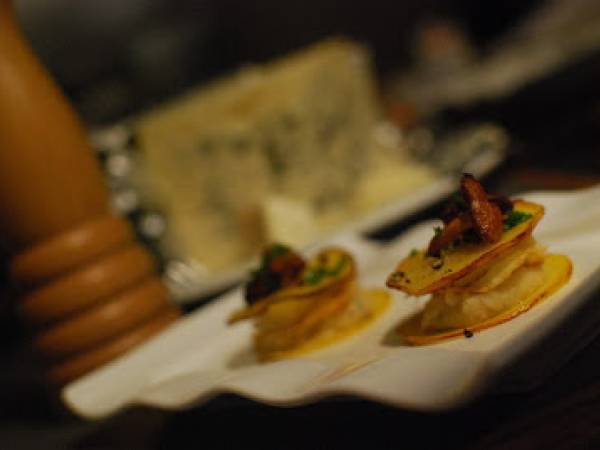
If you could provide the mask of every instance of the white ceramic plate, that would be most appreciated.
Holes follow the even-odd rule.
[[[535,237],[553,252],[569,255],[575,264],[572,278],[562,289],[526,313],[508,322],[476,334],[472,339],[459,339],[429,346],[413,347],[384,344],[384,337],[398,322],[422,307],[423,301],[394,291],[392,309],[365,332],[339,344],[304,357],[263,364],[255,363],[249,348],[252,326],[246,322],[227,328],[225,321],[230,312],[242,304],[241,292],[237,290],[184,318],[168,330],[132,352],[64,388],[63,400],[75,413],[90,418],[103,418],[129,405],[141,404],[168,409],[181,409],[199,404],[223,392],[231,392],[269,404],[286,406],[308,403],[323,397],[339,394],[348,394],[401,407],[422,410],[445,410],[462,405],[489,387],[489,381],[556,328],[584,303],[600,284],[600,187],[572,193],[533,193],[523,197],[546,205],[546,216],[535,232]],[[397,240],[385,246],[367,242],[351,234],[340,235],[332,240],[355,253],[363,286],[382,286],[387,275],[401,257],[430,238],[432,222],[414,227]]]

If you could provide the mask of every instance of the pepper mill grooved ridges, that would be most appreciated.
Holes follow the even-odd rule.
[[[128,223],[112,214],[103,177],[78,118],[50,76],[31,51],[16,23],[13,8],[8,0],[0,0],[0,156],[0,236],[11,255],[9,266],[11,281],[23,291],[17,306],[24,321],[33,328],[32,346],[47,364],[47,378],[50,383],[63,384],[118,356],[156,333],[175,320],[179,314],[157,274],[153,259],[136,241]]]

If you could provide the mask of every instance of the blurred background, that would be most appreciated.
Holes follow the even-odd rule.
[[[346,3],[330,0],[299,2],[260,1],[256,2],[224,1],[110,0],[101,2],[66,0],[16,0],[18,16],[36,51],[61,85],[92,132],[132,121],[189,91],[199,105],[204,94],[196,89],[216,79],[225,79],[242,67],[257,67],[334,36],[342,36],[364,46],[372,62],[364,79],[373,85],[377,120],[392,125],[406,152],[414,160],[444,172],[462,170],[478,150],[478,140],[501,149],[503,167],[512,169],[510,177],[504,177],[504,188],[513,191],[536,187],[555,188],[574,187],[593,183],[600,170],[600,153],[597,149],[600,118],[600,4],[592,0],[565,0],[489,1],[483,6],[477,0],[365,1]],[[221,203],[220,213],[234,219],[209,225],[213,228],[199,231],[216,214],[206,213],[193,224],[189,208],[178,215],[168,209],[173,199],[154,201],[160,195],[142,190],[127,178],[132,166],[141,166],[129,150],[135,140],[146,142],[136,148],[149,154],[152,142],[168,139],[150,131],[132,129],[117,129],[95,142],[115,194],[114,205],[136,223],[140,236],[161,256],[183,257],[181,248],[203,247],[192,255],[200,265],[186,262],[170,268],[174,278],[185,278],[187,273],[207,271],[249,258],[266,240],[285,239],[292,233],[265,233],[256,219],[258,202],[263,210],[281,210],[279,203],[263,197],[241,204],[234,188],[210,185],[210,174],[201,175],[177,191],[195,189],[214,192],[204,203]],[[150,120],[145,129],[160,128],[170,137],[162,153],[179,152],[183,138],[204,147],[215,131],[199,132],[208,118],[199,110],[189,115],[199,130],[185,129],[183,119],[169,131],[165,122],[176,119]],[[184,241],[179,237],[196,233],[209,235],[229,227],[232,231],[218,243],[245,240],[218,261],[203,261],[197,253],[209,252],[210,241]],[[233,153],[250,139],[246,127],[253,131],[274,126],[268,117],[248,126],[244,120],[233,119],[217,133],[235,142],[221,154]],[[308,207],[287,202],[299,200],[295,192],[284,199],[285,216],[307,217],[307,230],[317,213],[305,211],[340,198],[310,198]],[[208,167],[221,179],[245,178],[211,156],[199,161],[200,150],[193,152],[197,168]],[[150,185],[167,176],[155,165],[154,169],[139,169]],[[338,107],[335,93],[325,92],[322,109]],[[459,135],[464,126],[485,123],[495,127]],[[293,144],[293,132],[280,138],[283,153]],[[314,181],[320,191],[335,191],[334,182]],[[269,178],[270,191],[292,191]],[[247,116],[261,116],[261,102],[252,100],[254,111]],[[306,77],[306,88],[329,91]],[[392,195],[374,194],[374,183],[362,197],[381,195],[381,202]],[[252,83],[252,73],[230,84]],[[300,166],[288,155],[280,156],[290,165]],[[276,110],[291,111],[293,106],[274,106]],[[356,95],[371,101],[366,89]],[[315,157],[329,149],[314,147]],[[169,159],[191,160],[182,153]],[[282,177],[293,180],[293,169]],[[217,211],[206,205],[195,208]],[[381,172],[370,178],[386,178]],[[179,178],[192,179],[181,171]],[[309,232],[305,241],[315,240]],[[348,142],[344,151],[351,152]]]
[[[492,123],[510,143],[501,161],[512,170],[504,179],[505,189],[515,191],[529,188],[532,179],[551,189],[586,185],[594,181],[600,169],[598,145],[600,117],[600,4],[593,0],[515,0],[480,2],[473,0],[336,1],[328,0],[302,2],[210,0],[130,0],[126,1],[16,0],[19,18],[36,51],[61,85],[91,130],[105,129],[139,115],[181,95],[249,65],[269,62],[332,36],[344,36],[365,46],[372,60],[377,102],[384,118],[402,132],[410,154],[430,166],[459,169],[471,155],[454,150],[471,136],[443,140],[470,123]],[[181,236],[199,228],[165,219],[165,206],[139,203],[140,194],[121,181],[132,163],[125,152],[107,161],[106,152],[102,156],[116,194],[116,207],[137,223],[140,234],[160,255],[165,226]],[[246,210],[237,213],[234,233],[255,239],[259,232],[242,223],[254,220]],[[211,188],[229,209],[244,210],[225,188]],[[257,249],[234,249],[231,259],[242,260]],[[127,144],[115,144],[122,137],[108,136],[110,150],[122,151]],[[229,169],[215,170],[222,179],[237,177]],[[205,160],[196,164],[216,168],[222,163]],[[179,248],[197,245],[188,241],[173,245]],[[164,175],[154,172],[146,177],[156,179]],[[193,131],[184,131],[199,142]],[[214,226],[223,229],[227,224],[222,222]],[[177,147],[175,140],[166,147]]]
[[[332,0],[297,2],[260,1],[256,2],[193,0],[109,0],[101,2],[68,0],[16,0],[20,20],[33,45],[90,126],[110,124],[248,63],[264,62],[333,35],[345,35],[366,44],[372,50],[381,92],[388,100],[401,97],[402,89],[411,91],[412,100],[427,103],[428,112],[442,112],[453,118],[458,115],[499,120],[532,146],[529,151],[540,149],[542,157],[566,146],[582,152],[598,119],[597,88],[599,5],[594,0],[511,0],[486,2],[485,6],[475,0],[424,0],[339,2]],[[430,82],[448,80],[447,92],[440,92],[425,99]],[[584,171],[598,168],[597,157],[592,167],[566,161]],[[467,78],[472,86],[461,86],[454,78]],[[547,130],[555,129],[557,133],[549,138]]]
[[[43,61],[52,71],[85,118],[92,124],[109,123],[177,93],[190,86],[206,81],[249,62],[263,62],[332,35],[350,36],[369,45],[374,53],[378,75],[383,79],[389,74],[410,66],[416,60],[415,35],[429,20],[452,20],[477,54],[485,54],[491,44],[517,26],[543,1],[537,0],[488,1],[484,8],[475,0],[376,1],[343,3],[332,0],[300,2],[212,0],[183,0],[175,2],[164,0],[109,0],[101,2],[68,0],[16,0],[16,5],[24,28]]]
[[[489,123],[502,132],[503,156],[487,181],[491,189],[511,193],[526,189],[568,189],[589,186],[600,181],[600,4],[595,0],[380,0],[343,2],[332,0],[306,0],[302,2],[221,0],[14,0],[19,20],[34,48],[81,115],[90,131],[117,129],[117,150],[130,146],[135,136],[119,137],[120,125],[182,94],[252,64],[263,64],[332,36],[345,36],[367,47],[373,61],[376,99],[385,121],[404,133],[412,158],[440,170],[441,153],[431,147],[431,141],[458,148],[456,132],[473,123]],[[164,417],[151,414],[134,415],[91,434],[91,428],[80,424],[60,429],[47,419],[51,411],[31,408],[39,401],[39,394],[22,387],[17,398],[7,398],[13,426],[5,431],[25,448],[40,448],[38,438],[30,434],[31,422],[48,440],[49,448],[70,448],[64,443],[89,434],[92,442],[82,441],[77,448],[149,448],[154,426],[165,422]],[[3,333],[10,338],[3,343],[11,363],[3,376],[8,384],[18,378],[23,387],[30,380],[28,363],[18,360],[23,333],[8,310],[10,303],[0,301],[0,315],[4,322]],[[155,235],[162,233],[161,216],[148,215],[141,205],[131,205],[129,196],[116,197],[122,209],[137,224],[140,235],[160,256],[160,246],[153,247]],[[119,175],[128,164],[127,160],[111,158],[99,148],[99,156],[116,193],[123,191]],[[410,217],[408,222],[373,234],[384,239],[432,213],[432,208]],[[195,431],[191,420],[185,416],[181,422],[174,418],[171,430]],[[134,433],[116,444],[105,436],[126,428]],[[463,164],[465,155],[453,155]],[[0,298],[9,296],[0,289]],[[459,166],[450,161],[453,171]]]

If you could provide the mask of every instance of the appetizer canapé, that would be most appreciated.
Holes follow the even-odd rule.
[[[565,256],[546,253],[545,248],[539,245],[532,236],[532,231],[544,215],[544,206],[521,200],[511,200],[504,196],[487,194],[479,182],[468,173],[462,176],[460,191],[443,210],[440,216],[444,227],[435,227],[435,233],[426,249],[412,251],[388,278],[387,285],[413,295],[433,294],[422,312],[400,326],[398,332],[408,343],[425,344],[463,335],[470,337],[472,333],[504,322],[526,311],[541,299],[549,295],[568,281],[572,268],[570,259]]]
[[[307,261],[286,246],[275,244],[264,251],[260,268],[253,273],[245,288],[246,307],[234,313],[229,320],[230,324],[248,318],[255,318],[254,348],[262,360],[277,359],[317,349],[354,334],[385,312],[389,304],[389,296],[384,290],[361,290],[356,279],[357,274],[354,259],[348,252],[338,248],[326,248]]]

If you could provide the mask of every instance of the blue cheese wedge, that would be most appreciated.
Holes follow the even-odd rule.
[[[163,254],[195,260],[210,272],[229,268],[256,255],[265,244],[276,239],[303,245],[332,227],[365,213],[365,207],[376,207],[369,179],[377,178],[381,168],[390,164],[390,157],[400,167],[406,167],[409,161],[388,150],[386,158],[373,142],[373,129],[381,117],[369,55],[365,48],[347,40],[336,39],[326,41],[268,64],[244,68],[234,75],[193,91],[134,120],[133,125],[139,146],[135,184],[142,193],[142,203],[164,213],[167,223],[166,232],[161,242]],[[285,208],[269,208],[269,200],[274,194],[289,204],[305,205],[314,217],[303,217],[300,223],[290,226]],[[394,195],[382,192],[382,200],[387,200]]]

